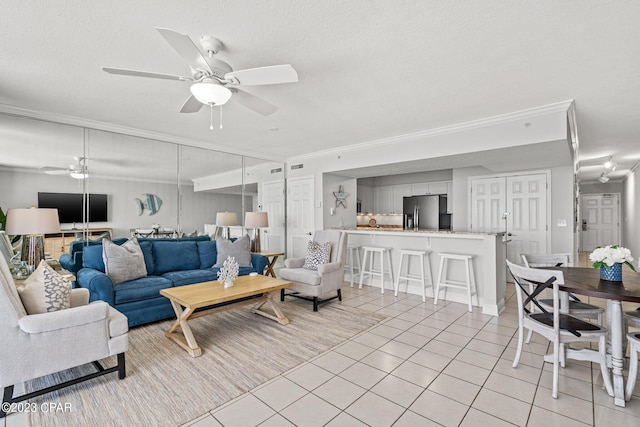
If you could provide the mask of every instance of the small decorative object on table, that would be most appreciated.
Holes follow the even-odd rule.
[[[224,262],[222,268],[217,272],[219,282],[224,283],[224,287],[227,288],[233,286],[233,283],[238,276],[239,270],[239,264],[236,262],[234,257],[228,256]]]
[[[634,271],[636,271],[632,263],[634,259],[629,249],[615,245],[609,245],[604,247],[598,247],[589,255],[589,259],[593,262],[593,268],[600,268],[600,276],[601,280],[622,282],[622,264],[625,264]]]

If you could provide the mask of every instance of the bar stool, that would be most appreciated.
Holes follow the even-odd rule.
[[[347,263],[345,266],[346,271],[350,272],[350,286],[353,287],[355,274],[360,275],[362,269],[360,255],[360,246],[352,245],[347,246]]]
[[[391,259],[391,248],[385,247],[361,246],[364,251],[362,261],[362,266],[359,283],[359,288],[362,288],[362,286],[365,275],[369,277],[373,283],[373,276],[377,276],[380,277],[381,290],[381,294],[384,294],[384,279],[385,275],[389,275],[392,283],[394,282]],[[375,254],[380,254],[380,269],[378,270],[374,268],[374,262]],[[385,270],[385,259],[388,267]],[[367,258],[370,261],[367,267]]]
[[[399,251],[400,257],[398,265],[398,274],[397,274],[394,286],[394,295],[397,296],[399,288],[400,280],[405,280],[407,289],[408,290],[409,281],[415,281],[421,283],[422,289],[422,299],[424,303],[426,300],[426,288],[427,284],[426,279],[433,289],[433,283],[430,262],[430,252],[428,251],[401,249]],[[410,274],[410,261],[412,256],[418,257],[420,262],[420,275],[414,275]],[[406,258],[406,276],[402,275],[403,262]],[[425,255],[427,257],[426,270],[425,267]],[[428,275],[425,273],[428,269]]]
[[[475,294],[479,306],[479,301],[475,282],[473,265],[472,262],[474,255],[447,253],[440,253],[441,258],[438,277],[434,297],[434,304],[437,305],[440,288],[445,288],[449,287],[467,290],[469,312],[472,312],[472,295]],[[466,281],[459,281],[447,279],[448,267],[449,260],[459,261],[463,261],[465,265]],[[472,285],[474,289],[472,290]]]

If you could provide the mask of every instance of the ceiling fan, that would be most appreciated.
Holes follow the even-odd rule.
[[[225,104],[233,96],[234,100],[248,108],[263,115],[269,115],[276,111],[277,107],[266,101],[238,88],[238,86],[263,85],[298,82],[298,74],[290,64],[260,67],[236,71],[227,63],[214,57],[223,46],[220,40],[211,36],[203,36],[200,40],[204,55],[189,36],[170,29],[155,27],[161,36],[166,40],[189,65],[192,77],[187,77],[160,73],[103,67],[104,71],[111,74],[193,82],[190,88],[191,95],[181,108],[180,113],[194,113],[199,111],[204,104],[211,107]]]
[[[39,169],[46,174],[55,175],[63,175],[67,174],[73,178],[78,179],[84,179],[88,177],[88,169],[84,163],[85,157],[73,156],[73,158],[77,163],[69,165],[69,168],[63,168],[46,166]]]

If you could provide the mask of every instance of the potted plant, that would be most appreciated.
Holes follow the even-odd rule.
[[[589,259],[593,262],[593,268],[600,268],[600,276],[602,280],[622,282],[622,265],[625,264],[634,271],[636,271],[634,266],[632,263],[634,259],[629,249],[615,245],[610,245],[603,247],[598,247],[589,255]]]

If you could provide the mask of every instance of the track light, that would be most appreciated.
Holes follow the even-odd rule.
[[[615,171],[616,168],[618,164],[616,163],[618,162],[613,161],[612,157],[610,157],[608,161],[605,162],[603,166],[605,170],[606,171],[611,172]]]

